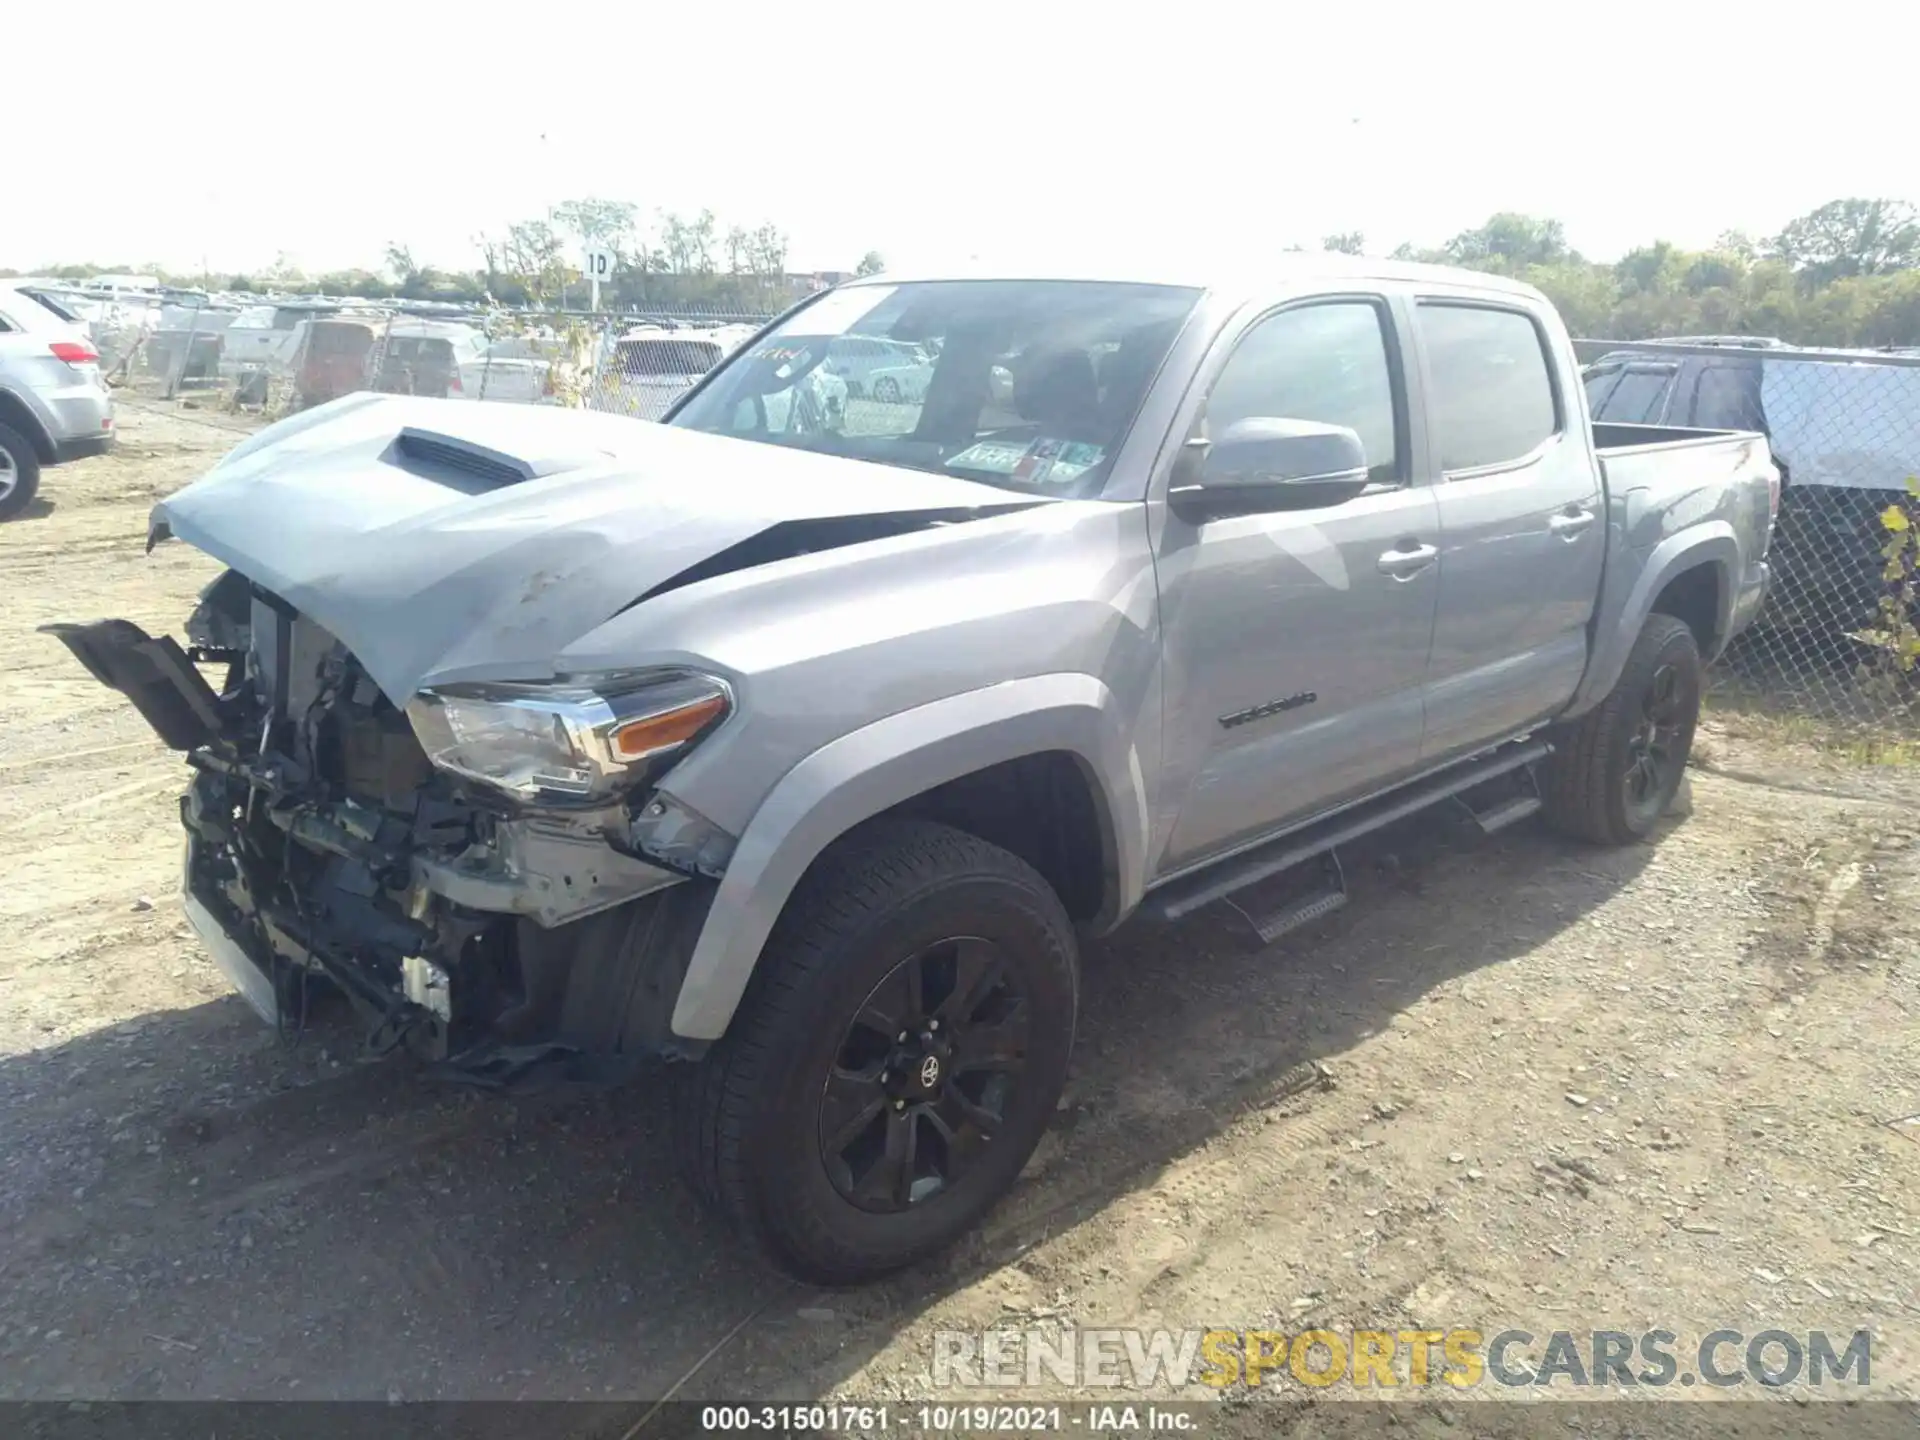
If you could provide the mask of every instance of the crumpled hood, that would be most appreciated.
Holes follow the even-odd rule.
[[[424,685],[466,678],[545,678],[563,647],[682,572],[782,522],[850,516],[1005,510],[1032,501],[977,482],[812,454],[595,413],[544,407],[360,394],[347,397],[272,426],[242,443],[205,477],[158,504],[151,515],[150,545],[172,534],[227,564],[315,620],[349,647],[382,690],[398,704]]]

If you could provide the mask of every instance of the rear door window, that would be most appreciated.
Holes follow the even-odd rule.
[[[1633,424],[1655,424],[1662,418],[1675,375],[1673,366],[1636,366],[1626,367],[1603,403],[1593,409],[1593,419],[1610,422]],[[1593,391],[1589,388],[1590,404]]]
[[[1596,420],[1603,416],[1603,408],[1612,390],[1619,380],[1622,371],[1620,366],[1614,365],[1588,370],[1582,378],[1590,415]]]
[[[1761,368],[1758,364],[1707,364],[1700,369],[1695,383],[1690,424],[1702,428],[1765,431],[1766,425],[1760,395]]]
[[[1560,429],[1560,412],[1543,334],[1533,319],[1522,311],[1484,305],[1428,300],[1417,305],[1416,318],[1427,369],[1430,424],[1444,471],[1472,471],[1526,460]]]

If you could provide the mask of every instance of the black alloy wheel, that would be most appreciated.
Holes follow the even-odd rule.
[[[823,1085],[819,1105],[819,1151],[834,1187],[846,1200],[865,1211],[891,1213],[925,1202],[958,1182],[973,1168],[1000,1129],[1026,1066],[1029,1008],[1015,971],[992,940],[956,936],[902,960],[868,995],[848,1027]]]
[[[1077,936],[1059,897],[1030,863],[980,838],[932,821],[886,817],[862,825],[823,852],[787,902],[728,1031],[698,1063],[671,1066],[675,1149],[691,1186],[776,1265],[810,1284],[842,1285],[866,1281],[915,1263],[957,1242],[1012,1188],[1054,1115],[1067,1079],[1078,999]]]
[[[1665,808],[1678,784],[1678,778],[1685,759],[1684,729],[1689,728],[1683,708],[1683,686],[1678,668],[1672,662],[1656,667],[1642,695],[1638,719],[1627,745],[1627,763],[1624,779],[1626,804],[1636,817],[1650,824]]]

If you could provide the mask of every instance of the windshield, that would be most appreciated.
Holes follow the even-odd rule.
[[[394,336],[389,339],[387,353],[389,360],[404,364],[428,363],[449,364],[453,359],[453,347],[447,339],[435,337],[416,337]]]
[[[731,359],[667,421],[676,426],[1057,494],[1095,493],[1151,381],[1200,292],[1167,286],[1067,281],[943,281],[851,287],[830,293],[797,312]]]

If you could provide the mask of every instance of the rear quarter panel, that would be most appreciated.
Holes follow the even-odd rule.
[[[1593,658],[1568,714],[1577,715],[1598,703],[1613,688],[1638,633],[1669,583],[1699,566],[1712,566],[1719,589],[1715,631],[1705,658],[1715,659],[1731,633],[1733,607],[1742,587],[1754,581],[1771,531],[1769,488],[1776,473],[1765,437],[1755,434],[1601,425],[1595,431],[1606,495],[1609,548],[1596,615]]]

